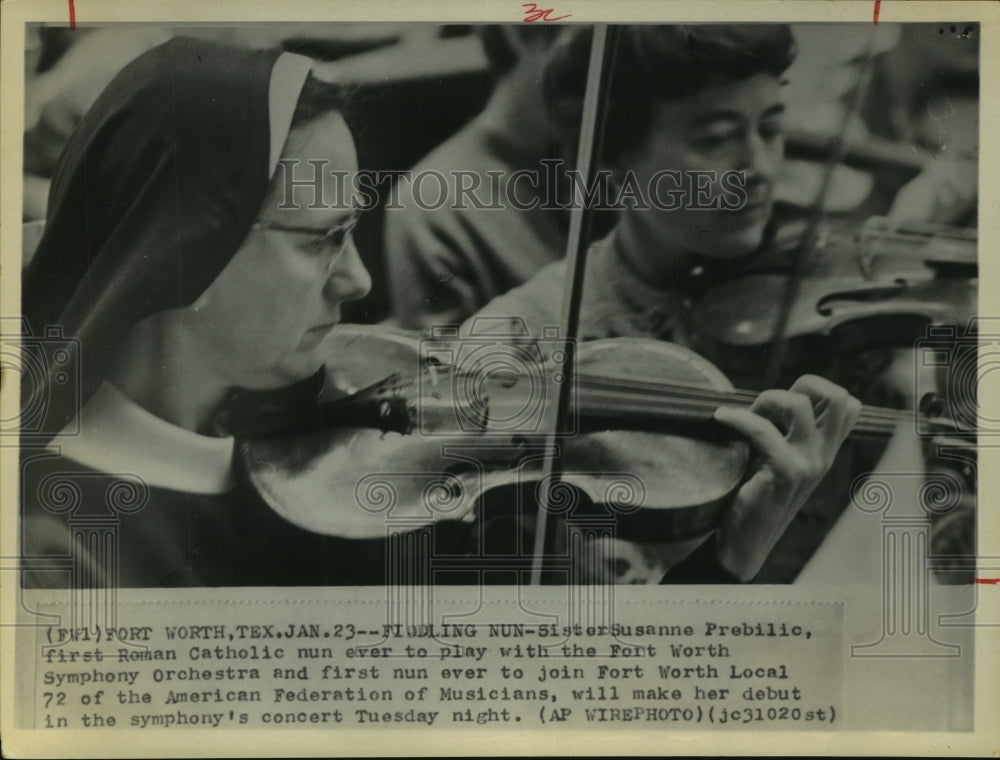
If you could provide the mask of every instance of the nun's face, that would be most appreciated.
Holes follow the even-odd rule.
[[[341,318],[341,303],[363,297],[370,289],[371,279],[356,250],[350,231],[356,218],[351,190],[357,163],[353,139],[341,115],[332,112],[291,133],[283,156],[298,159],[297,166],[277,167],[277,189],[263,204],[257,222],[227,267],[189,310],[207,361],[214,362],[225,381],[249,389],[277,388],[313,375],[329,358],[319,351],[323,339]],[[318,186],[298,185],[286,196],[282,171],[290,171],[295,180],[312,179],[314,171],[322,172],[322,197],[317,197]],[[308,161],[324,160],[326,165],[316,170]]]

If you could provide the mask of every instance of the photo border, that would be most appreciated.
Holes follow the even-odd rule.
[[[14,440],[0,446],[0,561],[0,661],[0,700],[5,706],[0,721],[5,753],[11,756],[53,755],[68,756],[205,756],[209,754],[259,756],[274,754],[335,755],[682,754],[990,754],[999,746],[1000,730],[995,720],[1000,696],[995,686],[1000,675],[1000,627],[976,627],[974,729],[972,733],[832,732],[723,732],[649,731],[553,732],[527,730],[522,734],[464,734],[454,730],[348,732],[240,730],[214,732],[207,748],[204,733],[192,731],[121,736],[87,730],[52,733],[19,729],[13,723],[12,699],[18,664],[15,643],[18,595],[17,590],[18,518],[18,449]],[[322,21],[521,22],[522,3],[484,0],[457,2],[346,0],[337,4],[291,0],[282,3],[230,0],[207,3],[122,3],[106,0],[6,0],[0,8],[2,29],[0,97],[3,119],[0,135],[0,247],[1,253],[0,312],[5,318],[20,315],[20,226],[24,84],[24,24],[30,20],[69,25],[71,8],[77,28],[110,22],[243,23],[278,21]],[[991,2],[848,1],[778,0],[663,3],[625,0],[611,4],[588,0],[563,0],[549,4],[573,23],[615,22],[836,21],[880,22],[966,20],[982,24],[980,192],[980,316],[1000,314],[1000,306],[985,299],[1000,285],[1000,221],[993,211],[1000,206],[1000,189],[995,179],[1000,169],[1000,143],[993,125],[1000,123],[1000,6]],[[991,509],[991,496],[1000,493],[998,451],[985,446],[980,453],[978,529],[979,559],[1000,557],[1000,515]],[[980,585],[977,615],[1000,622],[1000,585]],[[0,396],[0,420],[17,416],[19,383],[5,378]],[[980,403],[991,419],[1000,408],[1000,389],[995,383],[980,387]],[[172,599],[210,599],[214,594],[206,590],[161,592]],[[326,589],[326,598],[350,600],[364,595],[356,589]],[[731,592],[702,589],[697,595],[725,600]],[[224,590],[239,598],[255,598],[255,589]],[[779,588],[777,596],[793,593]],[[381,587],[369,591],[384,595]]]

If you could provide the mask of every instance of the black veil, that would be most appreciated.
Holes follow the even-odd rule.
[[[50,364],[36,383],[22,382],[22,410],[35,409],[38,417],[31,430],[49,440],[73,418],[105,378],[118,346],[134,325],[151,314],[191,304],[221,272],[242,243],[266,195],[269,179],[269,84],[280,50],[250,51],[187,38],[175,38],[137,57],[113,79],[76,129],[61,158],[52,183],[47,224],[36,253],[22,277],[23,314],[33,335],[58,326],[68,349],[69,361]]]

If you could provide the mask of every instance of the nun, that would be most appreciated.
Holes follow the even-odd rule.
[[[299,529],[275,514],[241,479],[234,463],[234,440],[218,423],[234,388],[315,399],[324,368],[323,339],[341,318],[341,304],[366,295],[372,283],[350,236],[357,215],[342,178],[358,170],[346,99],[341,91],[312,77],[310,59],[289,53],[233,49],[203,41],[176,37],[134,60],[109,84],[72,135],[53,177],[47,224],[36,253],[22,277],[23,316],[33,335],[58,336],[61,357],[33,380],[22,378],[22,420],[31,412],[31,430],[22,428],[21,487],[24,584],[36,587],[282,585],[379,582],[384,541],[348,541]],[[284,174],[313,159],[324,163],[316,182],[294,185]]]

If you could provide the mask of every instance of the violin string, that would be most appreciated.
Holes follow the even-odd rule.
[[[616,409],[607,415],[609,419],[620,419],[627,418],[629,414],[648,420],[653,420],[665,416],[673,419],[699,421],[701,422],[711,420],[708,408],[702,412],[688,408],[680,408],[671,410],[657,409],[656,410],[640,408],[624,409],[626,410]],[[896,429],[895,425],[873,422],[858,422],[852,430],[861,433],[890,434]]]
[[[701,401],[712,405],[711,410],[720,405],[750,406],[760,393],[744,390],[722,391],[707,389],[692,384],[673,382],[656,382],[606,376],[598,374],[579,373],[578,380],[580,387],[590,389],[605,389],[615,397],[608,400],[620,405],[622,395],[649,396],[656,399],[656,404],[648,409],[654,412],[673,400],[683,404]],[[913,412],[873,406],[864,406],[857,424],[862,424],[868,421],[879,422],[889,425],[913,421]]]
[[[676,414],[678,409],[682,412],[691,409],[701,409],[706,417],[710,417],[716,408],[720,405],[717,400],[709,399],[686,400],[669,397],[651,399],[641,407],[646,413],[656,414],[657,412],[666,413],[671,410]],[[857,425],[878,425],[881,429],[893,429],[901,422],[913,419],[906,415],[887,417],[861,413]],[[622,409],[621,403],[622,397],[620,393],[612,390],[605,391],[604,397],[595,395],[594,390],[589,390],[587,398],[592,404],[600,399],[604,401],[609,409]]]
[[[631,397],[629,405],[623,405],[621,395],[612,391],[597,392],[589,390],[583,406],[591,417],[607,416],[608,420],[632,415],[654,419],[666,417],[683,420],[710,421],[718,403],[676,402],[672,399],[644,399],[640,397]],[[901,411],[901,416],[886,418],[875,416],[860,416],[851,433],[885,435],[894,433],[901,423],[914,423],[914,418]],[[943,418],[924,418],[928,430],[935,428],[960,434],[964,432],[953,421]]]
[[[710,403],[699,405],[690,402],[678,403],[660,401],[643,403],[634,403],[628,407],[623,407],[620,396],[610,394],[603,396],[588,395],[585,406],[589,410],[593,410],[595,405],[603,401],[609,417],[614,415],[639,414],[653,417],[664,416],[677,418],[706,420],[711,419],[718,404]],[[866,418],[861,416],[854,426],[856,431],[872,431],[882,433],[891,433],[898,427],[899,421],[892,419]]]
[[[620,393],[625,390],[631,390],[640,394],[670,400],[685,400],[710,402],[716,405],[738,402],[748,406],[755,400],[758,394],[751,391],[736,390],[731,392],[725,391],[706,390],[691,385],[672,383],[651,383],[643,381],[625,380],[597,375],[580,376],[580,385],[589,388],[604,388],[613,393]],[[902,422],[912,420],[914,413],[901,410],[896,410],[879,407],[864,406],[861,415],[861,419],[882,420],[889,422]]]
[[[753,391],[742,390],[722,391],[701,388],[692,384],[644,381],[585,373],[580,373],[578,380],[581,388],[587,391],[588,408],[602,401],[609,410],[609,418],[613,413],[671,416],[681,418],[707,420],[711,418],[716,408],[721,405],[750,406],[759,394]],[[884,435],[893,432],[901,422],[913,424],[915,412],[865,405],[853,430],[857,434],[871,434]],[[629,409],[622,406],[623,398],[648,401],[642,406]],[[942,419],[926,421],[944,428],[958,430],[954,422]],[[603,398],[597,395],[600,390],[606,394]]]
[[[651,390],[644,388],[637,388],[645,394],[667,397],[711,401],[717,403],[731,403],[736,400],[749,405],[756,398],[757,394],[750,392],[739,392],[733,393],[706,391],[687,386],[680,386],[675,390],[668,391],[664,388],[655,388]],[[861,419],[877,419],[889,422],[899,422],[912,419],[912,414],[902,410],[885,409],[877,407],[863,407]],[[588,381],[588,385],[595,387],[607,387],[610,391],[614,392],[618,383],[611,381],[603,384],[599,383],[592,383]]]
[[[612,391],[598,391],[588,390],[583,400],[583,406],[591,416],[612,418],[630,415],[642,416],[653,419],[660,417],[705,421],[712,419],[715,410],[719,405],[713,402],[702,403],[682,400],[638,397],[626,397],[627,401],[623,404],[622,396]],[[861,417],[855,425],[855,431],[885,434],[893,432],[898,424],[898,420]]]

